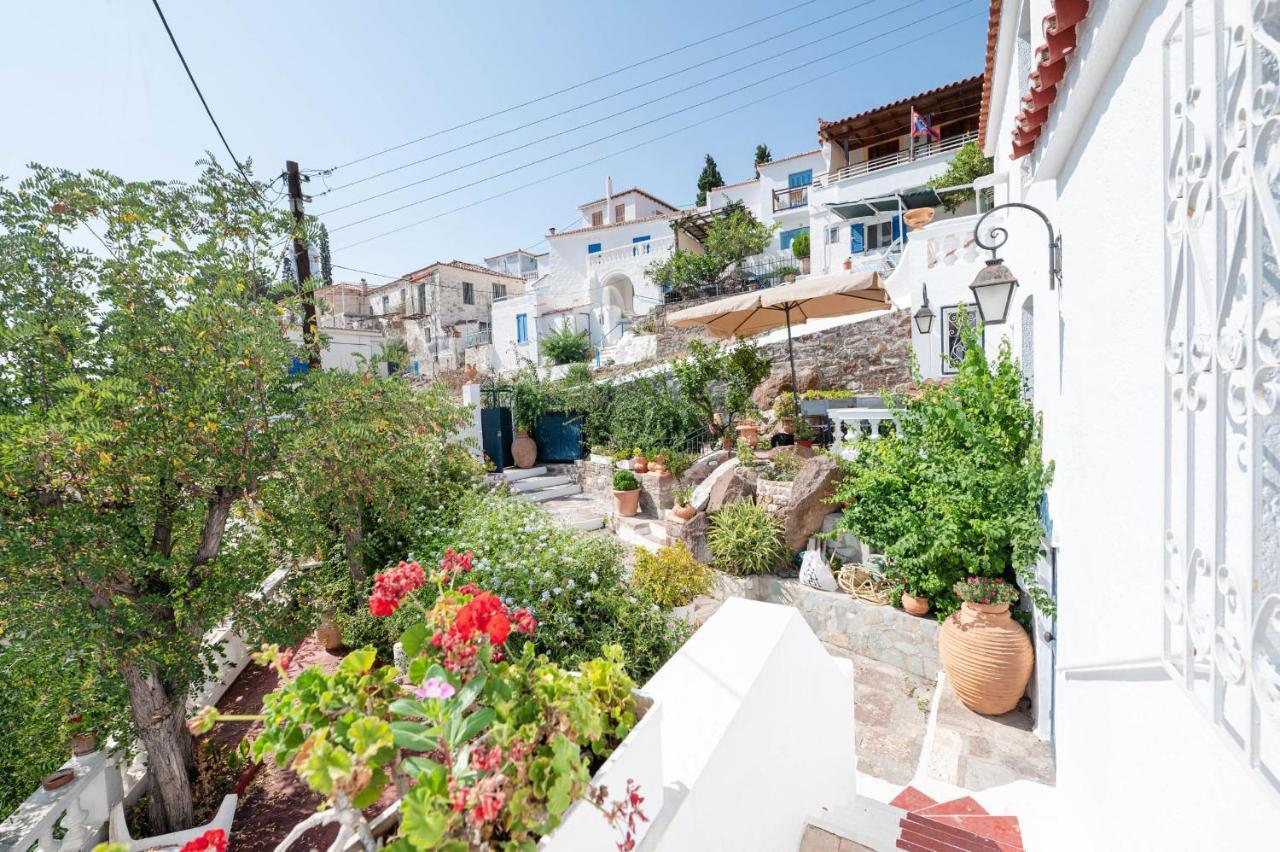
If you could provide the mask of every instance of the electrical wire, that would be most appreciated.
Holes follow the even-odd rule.
[[[334,250],[339,251],[349,249],[459,212],[603,162],[625,153],[671,138],[675,135],[752,107],[760,103],[793,92],[794,84],[787,87],[663,134],[626,147],[597,158],[489,196],[344,245]],[[829,76],[863,64],[944,32],[959,23],[980,18],[982,14],[969,14],[915,37],[876,53],[802,81],[798,85],[803,85],[821,80]]]
[[[432,133],[328,168],[323,173],[330,174],[335,171],[414,144],[526,107],[667,57],[720,38],[813,4],[819,0],[805,0],[805,1],[712,35],[683,45],[560,89]]]
[[[508,129],[432,154],[428,156],[332,187],[327,186],[325,194],[337,191],[388,175],[509,134],[526,129],[649,86],[742,52],[771,42],[809,27],[830,22],[833,18],[850,13],[879,1],[866,0],[861,3],[761,40],[667,73],[652,79]],[[527,144],[534,144],[596,124],[645,107],[741,71],[756,67],[761,63],[757,62],[741,66],[607,116],[543,138]],[[786,48],[793,52],[839,36],[859,27],[855,25],[829,34],[809,42]],[[345,208],[338,207],[328,212]]]
[[[657,117],[571,147],[399,206],[336,226],[329,230],[336,232],[440,198],[549,161],[600,142],[644,128],[663,120],[690,111],[763,84],[787,74],[873,42],[936,17],[935,12],[921,18],[913,20],[829,54],[760,79]],[[471,162],[337,208],[325,212],[330,213],[378,198],[478,164],[491,161],[495,157],[521,150],[522,145]],[[915,0],[909,5],[917,5],[928,0]],[[960,8],[960,3],[948,8]]]

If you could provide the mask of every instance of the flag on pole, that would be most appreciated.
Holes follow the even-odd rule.
[[[932,128],[928,120],[922,115],[916,112],[912,106],[911,111],[911,137],[924,136],[928,139],[934,141],[938,141],[940,137],[938,131]]]

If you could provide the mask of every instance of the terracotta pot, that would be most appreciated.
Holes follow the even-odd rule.
[[[697,509],[692,504],[676,505],[671,509],[671,513],[676,517],[684,521],[692,519],[697,513]]]
[[[46,790],[52,791],[60,788],[68,784],[76,778],[74,770],[68,768],[66,769],[60,769],[49,775],[42,782],[42,787]]]
[[[648,460],[644,455],[634,456],[632,460],[632,471],[636,473],[645,473],[649,471]]]
[[[627,491],[613,491],[616,511],[619,516],[628,517],[637,514],[639,506],[639,499],[640,493],[639,489],[634,489]]]
[[[722,449],[727,450],[733,450],[735,446],[734,439],[728,436],[723,436],[721,442]]]
[[[902,217],[903,220],[912,230],[920,228],[932,221],[935,215],[935,208],[926,207],[924,208],[916,208],[905,213]]]
[[[961,609],[945,620],[940,633],[940,658],[950,684],[966,707],[980,714],[997,715],[1012,710],[1024,694],[1033,667],[1034,655],[1028,635],[1011,617],[1008,604],[987,605],[964,602]]]
[[[96,736],[92,734],[77,734],[72,737],[71,747],[73,755],[80,756],[89,754],[97,750],[96,740]]]
[[[799,440],[795,441],[797,446],[809,449],[812,449],[813,445],[813,440]]]
[[[665,455],[657,455],[648,466],[649,472],[657,473],[661,476],[669,476],[666,466],[667,459]]]
[[[464,378],[470,383],[474,383],[478,375],[478,371],[474,364],[467,364],[464,371]]]
[[[758,424],[752,422],[739,424],[737,428],[739,439],[745,439],[753,449],[758,443]]]
[[[850,271],[852,266],[852,258],[846,258],[843,262],[843,269],[846,271]]]
[[[930,606],[928,599],[923,597],[916,597],[904,591],[902,595],[902,607],[904,611],[911,615],[922,616],[928,613]]]
[[[778,425],[781,432],[790,435],[794,435],[794,418],[790,417],[778,417]]]
[[[333,653],[343,648],[343,635],[335,620],[333,613],[327,613],[321,617],[315,632],[316,638],[328,652]]]
[[[518,468],[527,469],[534,466],[537,456],[537,446],[526,430],[516,429],[516,438],[512,441],[511,452],[514,463]]]

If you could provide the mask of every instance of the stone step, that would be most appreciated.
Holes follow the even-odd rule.
[[[616,517],[615,531],[619,539],[636,547],[642,547],[650,551],[655,552],[668,544],[664,522],[649,518],[633,517]]]
[[[857,796],[853,803],[823,811],[809,816],[807,823],[810,828],[841,839],[844,843],[839,846],[840,850],[865,848],[875,850],[893,850],[900,837],[900,821],[906,813],[904,809],[864,796]],[[807,832],[805,837],[813,837],[811,842],[827,839],[814,837]],[[822,848],[816,842],[813,848]]]
[[[546,475],[548,471],[545,466],[536,466],[530,468],[522,469],[513,467],[509,467],[503,470],[503,477],[509,482],[515,482],[524,479],[537,476]]]
[[[519,496],[532,501],[540,503],[560,497],[578,494],[582,492],[581,486],[573,483],[549,487],[534,491],[522,492]]]
[[[565,527],[582,531],[591,531],[603,528],[606,524],[609,508],[608,504],[585,493],[580,493],[556,498],[541,503],[542,507],[554,516],[558,524]]]
[[[568,476],[558,475],[537,475],[516,480],[510,484],[516,492],[530,492],[571,483],[572,481]]]

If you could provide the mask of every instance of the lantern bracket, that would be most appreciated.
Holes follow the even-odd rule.
[[[984,213],[975,226],[974,233],[975,243],[982,249],[990,251],[993,259],[997,256],[997,250],[1007,242],[1009,234],[1005,228],[999,225],[992,226],[988,232],[990,243],[982,239],[982,225],[988,217],[999,211],[1011,208],[1021,208],[1034,212],[1044,223],[1049,233],[1049,270],[1051,291],[1062,284],[1062,235],[1056,233],[1047,216],[1039,209],[1029,204],[1018,202],[1009,202],[994,207]]]

